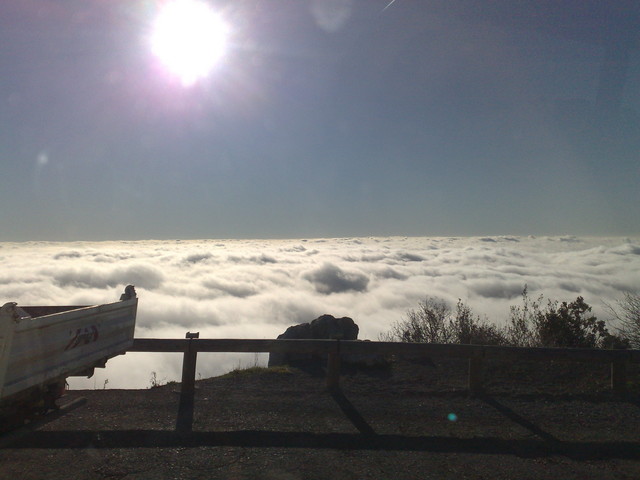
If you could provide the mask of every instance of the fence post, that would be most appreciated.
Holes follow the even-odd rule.
[[[195,379],[197,355],[197,351],[193,346],[192,339],[199,338],[199,332],[193,333],[187,332],[185,338],[189,339],[188,345],[184,353],[182,373],[181,389],[178,414],[176,424],[176,430],[180,433],[190,433],[192,430],[195,387]]]
[[[340,340],[336,338],[336,348],[328,353],[327,374],[326,382],[327,388],[331,390],[335,390],[339,388],[339,380],[341,364],[340,353]]]
[[[474,352],[469,358],[468,363],[469,367],[468,380],[468,389],[471,394],[477,394],[481,393],[483,388],[482,385],[483,363],[484,363],[483,354]]]
[[[626,371],[626,362],[623,360],[614,360],[611,364],[611,386],[614,393],[620,395],[624,395],[626,392],[626,384],[627,380]]]

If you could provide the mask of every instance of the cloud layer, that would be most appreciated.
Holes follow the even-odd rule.
[[[299,240],[228,240],[53,243],[49,242],[0,243],[0,302],[15,301],[21,304],[94,304],[116,301],[127,283],[135,284],[140,298],[136,337],[184,338],[186,331],[199,331],[202,338],[274,338],[290,325],[309,321],[324,313],[352,317],[360,327],[360,338],[375,339],[427,295],[438,296],[454,304],[459,298],[467,302],[475,312],[499,323],[506,321],[510,305],[518,304],[525,283],[533,299],[542,293],[548,299],[572,300],[581,294],[600,317],[606,318],[605,303],[615,303],[625,291],[638,292],[640,273],[640,238],[518,237],[448,238],[388,238],[305,239]],[[111,360],[105,370],[98,370],[93,380],[72,380],[72,387],[103,388],[105,379],[109,388],[148,387],[152,371],[160,381],[179,379],[181,357],[177,354],[131,354]],[[202,377],[222,373],[240,364],[264,362],[265,355],[204,354],[197,365]]]

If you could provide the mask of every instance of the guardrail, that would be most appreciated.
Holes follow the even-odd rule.
[[[327,382],[328,389],[337,389],[339,384],[341,357],[345,355],[396,355],[434,357],[443,356],[469,359],[468,388],[471,393],[479,393],[482,389],[482,374],[484,361],[490,359],[510,360],[569,361],[611,363],[611,388],[617,394],[625,394],[627,380],[626,367],[629,362],[640,363],[640,350],[615,350],[556,348],[532,348],[500,346],[412,343],[367,341],[321,340],[213,339],[199,339],[199,333],[188,332],[185,339],[166,339],[136,338],[128,351],[133,352],[175,352],[184,353],[180,401],[176,427],[178,432],[188,432],[192,430],[197,352],[249,352],[327,354]]]

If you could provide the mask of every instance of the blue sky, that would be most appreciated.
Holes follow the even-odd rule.
[[[639,7],[632,2],[559,1],[555,2],[455,2],[398,0],[385,9],[388,2],[372,0],[294,1],[210,1],[230,26],[230,43],[222,62],[203,80],[187,88],[159,68],[146,40],[161,2],[8,0],[0,8],[0,241],[173,238],[287,238],[386,235],[588,234],[621,235],[640,233],[640,98]]]

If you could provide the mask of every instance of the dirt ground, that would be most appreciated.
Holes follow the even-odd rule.
[[[339,391],[327,392],[322,371],[292,369],[281,373],[253,372],[198,381],[196,391],[193,433],[187,435],[175,433],[180,385],[174,384],[143,390],[70,391],[62,403],[84,396],[86,404],[45,423],[0,437],[0,478],[45,479],[330,479],[640,479],[640,373],[635,365],[629,372],[631,394],[621,399],[608,390],[608,367],[579,364],[514,364],[488,364],[485,373],[485,394],[470,396],[466,390],[466,362],[455,360],[436,362],[397,359],[389,370],[344,370]]]

